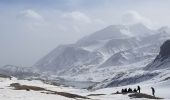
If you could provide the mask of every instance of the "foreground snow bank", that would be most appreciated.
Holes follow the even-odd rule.
[[[119,87],[110,88],[106,88],[94,91],[90,91],[82,89],[77,89],[70,87],[55,86],[47,84],[45,84],[40,81],[32,80],[34,81],[22,80],[18,80],[14,78],[11,80],[4,78],[0,78],[0,100],[55,100],[53,99],[60,100],[75,100],[77,99],[65,97],[60,95],[47,93],[41,93],[45,91],[37,91],[29,90],[31,91],[21,90],[13,90],[14,88],[8,86],[12,83],[18,83],[22,85],[36,86],[39,87],[49,90],[53,91],[62,92],[80,95],[81,96],[85,96],[92,99],[103,100],[131,100],[131,99],[128,95],[130,94],[112,94],[116,92],[116,91],[120,91],[123,88],[136,88],[137,85],[140,85],[141,87],[141,92],[146,94],[151,95],[151,91],[150,87],[154,87],[156,91],[156,94],[154,94],[158,97],[165,98],[165,100],[170,100],[169,89],[170,91],[170,80],[157,83],[149,82],[141,83],[141,84],[131,85]],[[138,99],[134,98],[133,100],[150,100],[145,98],[140,98]],[[82,98],[81,100],[83,100]]]
[[[58,87],[46,84],[41,83],[43,82],[38,81],[34,81],[20,80],[11,80],[3,78],[0,78],[0,100],[51,100],[55,99],[60,100],[73,100],[75,99],[65,97],[63,96],[50,94],[40,93],[43,91],[36,91],[30,90],[32,91],[20,90],[14,90],[14,88],[8,86],[12,83],[18,83],[24,85],[36,86],[48,89],[60,91],[73,91],[74,89],[67,87],[69,88],[66,88]]]

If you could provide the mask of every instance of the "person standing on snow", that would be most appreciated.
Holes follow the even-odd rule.
[[[140,94],[141,87],[140,89],[140,86],[137,86],[137,90]]]
[[[155,89],[152,87],[151,86],[152,91],[152,95],[155,96]]]

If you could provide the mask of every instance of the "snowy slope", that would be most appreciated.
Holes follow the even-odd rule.
[[[55,98],[58,100],[76,100],[74,99],[65,97],[60,95],[55,95],[42,93],[40,93],[44,91],[36,91],[30,90],[32,91],[20,90],[13,90],[13,87],[9,87],[11,83],[18,83],[24,85],[36,86],[49,89],[52,90],[56,90],[61,92],[66,91],[64,92],[74,91],[72,90],[76,91],[75,89],[69,88],[56,87],[51,85],[45,84],[39,81],[32,81],[22,80],[18,80],[14,78],[11,80],[3,78],[0,78],[0,99],[3,100],[40,100],[38,99],[45,100],[53,100]]]
[[[86,100],[88,99],[69,98],[61,95],[55,94],[46,94],[45,91],[36,91],[32,90],[28,91],[24,90],[14,90],[14,88],[13,87],[9,87],[11,83],[18,83],[22,85],[32,86],[36,86],[47,89],[51,91],[55,91],[59,92],[68,93],[74,94],[87,97],[96,100],[129,100],[133,99],[128,96],[130,94],[112,94],[115,93],[117,91],[121,91],[122,88],[136,88],[137,85],[140,85],[141,87],[141,92],[144,93],[151,95],[151,91],[150,87],[154,87],[156,91],[155,95],[158,97],[164,98],[164,100],[170,100],[170,96],[168,90],[169,92],[170,86],[170,81],[163,81],[158,83],[158,82],[153,84],[153,82],[149,81],[141,83],[140,84],[123,86],[118,87],[101,89],[94,91],[90,91],[83,89],[76,89],[69,87],[55,86],[47,84],[45,84],[40,81],[32,80],[33,81],[21,80],[17,80],[16,78],[12,78],[12,80],[11,80],[4,78],[0,78],[0,99],[3,100],[40,100],[38,99],[45,100],[51,100],[55,99],[60,100]],[[132,98],[135,100],[151,100],[146,98],[142,98],[136,99],[138,98]],[[98,94],[102,94],[103,95],[98,95]]]
[[[125,72],[119,73],[114,76],[103,81],[90,87],[92,89],[97,89],[101,88],[112,87],[121,86],[129,84],[134,84],[142,82],[149,80],[156,81],[154,82],[166,81],[170,79],[170,47],[170,40],[166,40],[168,41],[164,42],[160,48],[160,51],[158,56],[149,64],[146,67],[139,69],[131,71],[128,68],[128,71],[125,70]]]
[[[64,78],[68,80],[77,81],[90,81],[99,82],[103,81],[108,78],[111,79],[115,76],[125,72],[122,72],[122,70],[125,70],[126,74],[135,72],[137,70],[141,70],[154,59],[159,52],[159,48],[164,41],[170,38],[170,33],[169,28],[164,27],[160,29],[156,30],[152,30],[143,25],[141,23],[129,26],[125,25],[112,25],[83,38],[78,41],[74,44],[66,45],[62,45],[58,47],[37,62],[34,66],[35,69],[50,76],[54,76]],[[138,77],[142,77],[146,75],[142,75]],[[139,83],[138,82],[133,83]]]
[[[96,94],[105,94],[107,95],[98,96],[94,96],[93,98],[101,100],[114,100],[112,99],[117,100],[131,100],[132,98],[129,98],[128,95],[128,94],[123,95],[121,94],[111,94],[114,93],[117,91],[121,91],[121,89],[127,88],[131,88],[133,89],[137,87],[139,85],[141,88],[141,92],[144,93],[151,95],[152,95],[152,92],[150,88],[153,87],[155,88],[155,94],[157,97],[161,97],[165,99],[162,100],[170,100],[169,92],[167,91],[169,91],[170,81],[156,82],[154,83],[150,81],[146,81],[148,82],[139,83],[141,84],[130,85],[117,87],[109,88],[100,89],[93,92],[91,93]],[[132,99],[137,100],[149,100],[151,99],[144,98],[134,99],[134,98]]]
[[[1,67],[0,68],[0,74],[8,75],[9,76],[13,76],[17,77],[21,79],[29,77],[39,76],[39,75],[35,70],[34,72],[33,68],[29,67],[23,67],[11,65],[6,65]]]

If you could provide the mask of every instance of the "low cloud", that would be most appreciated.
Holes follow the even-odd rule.
[[[70,12],[63,14],[63,16],[62,17],[67,19],[70,20],[77,21],[83,23],[88,24],[92,22],[90,17],[87,15],[81,12],[77,11],[72,11],[74,12]]]
[[[17,20],[17,24],[21,25],[23,28],[27,28],[27,29],[32,31],[40,29],[38,30],[43,30],[41,28],[47,25],[46,24],[46,23],[43,16],[39,13],[32,9],[25,9],[27,10],[23,10],[19,12],[18,13],[16,16]]]
[[[70,30],[75,31],[71,33],[76,33],[81,34],[82,32],[84,33],[88,33],[87,30],[92,30],[92,28],[95,28],[99,26],[104,26],[105,24],[106,23],[102,20],[98,18],[94,17],[91,16],[83,12],[79,11],[74,11],[70,12],[63,12],[62,16],[61,17],[61,24],[67,28],[65,29],[72,31]]]
[[[19,15],[18,13],[17,18],[20,18],[26,20],[30,20],[43,21],[44,19],[39,13],[31,9],[29,9],[19,12]]]
[[[142,23],[146,25],[151,27],[152,26],[152,22],[147,18],[139,14],[138,12],[134,11],[128,11],[124,13],[123,12],[122,19],[122,23],[125,24],[131,24]]]

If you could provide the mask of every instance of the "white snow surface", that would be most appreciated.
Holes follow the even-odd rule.
[[[13,88],[8,86],[12,83],[19,83],[22,85],[26,85],[42,87],[46,89],[60,92],[64,92],[81,95],[82,96],[87,96],[90,98],[93,100],[131,100],[131,98],[127,96],[129,95],[115,94],[111,94],[114,93],[117,91],[121,91],[122,88],[136,88],[138,84],[139,85],[141,86],[141,92],[144,93],[151,95],[151,91],[150,87],[154,87],[156,91],[156,92],[155,96],[164,98],[164,100],[170,100],[169,90],[170,88],[170,80],[166,81],[158,82],[153,84],[153,82],[149,81],[134,85],[123,86],[119,87],[109,88],[100,89],[95,91],[90,91],[83,89],[75,89],[71,87],[54,86],[52,85],[42,83],[41,81],[35,80],[30,81],[26,80],[17,80],[16,78],[12,78],[12,80],[11,80],[4,78],[0,78],[0,100],[55,100],[85,100],[83,99],[76,99],[64,97],[59,95],[50,94],[46,94],[40,93],[43,91],[36,91],[30,90],[32,91],[20,90],[13,90]],[[88,95],[92,94],[104,94],[106,95],[92,96],[88,96]],[[150,100],[145,98],[141,98],[139,99],[132,99],[135,100]]]

